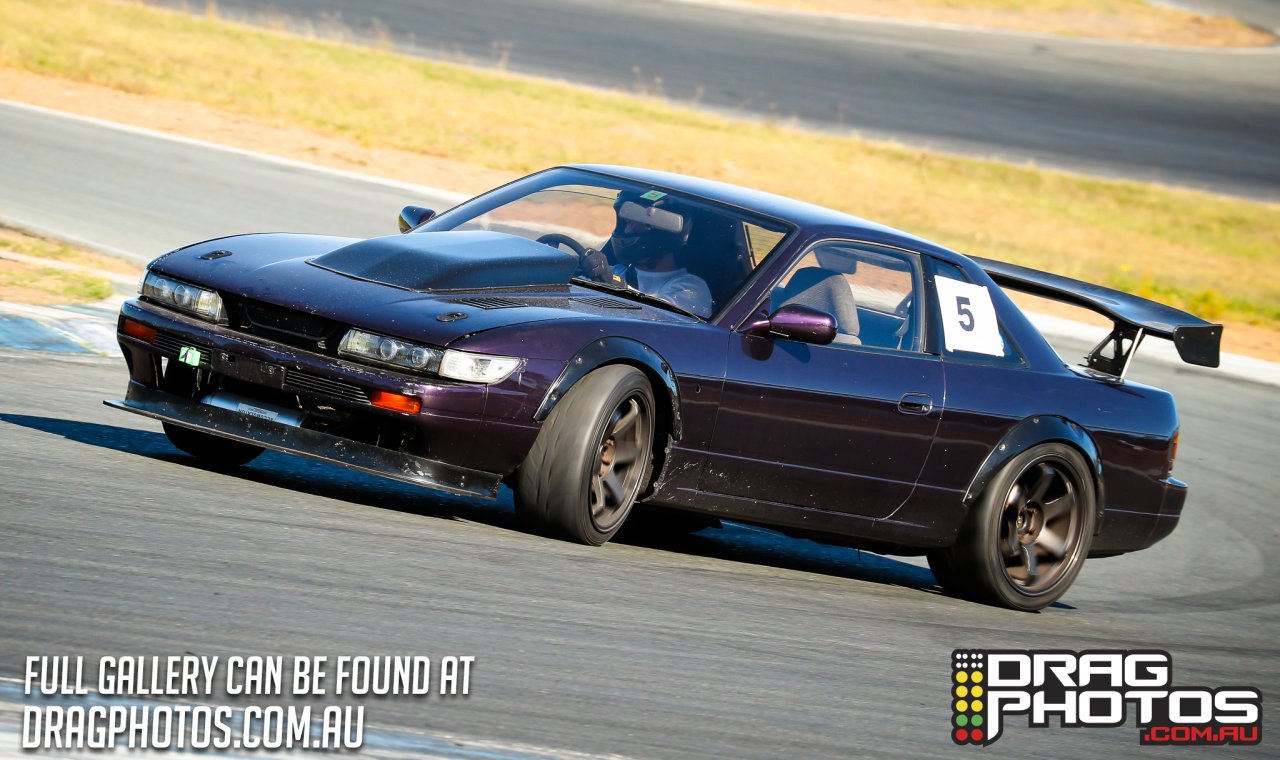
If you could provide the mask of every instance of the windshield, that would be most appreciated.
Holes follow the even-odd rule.
[[[474,230],[499,231],[579,253],[581,265],[574,279],[581,284],[613,290],[621,296],[666,303],[693,315],[708,318],[731,300],[757,266],[780,245],[790,228],[783,224],[665,188],[569,169],[556,169],[526,178],[448,211],[415,231]]]

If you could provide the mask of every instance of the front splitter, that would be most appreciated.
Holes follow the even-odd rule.
[[[189,428],[231,440],[338,465],[380,476],[453,494],[490,499],[496,498],[500,480],[498,475],[447,464],[312,430],[292,426],[193,401],[130,381],[125,400],[103,400],[106,406]]]

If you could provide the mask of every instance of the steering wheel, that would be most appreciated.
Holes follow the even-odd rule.
[[[564,245],[570,249],[581,258],[585,256],[587,251],[586,247],[573,238],[567,235],[558,233],[550,233],[538,237],[535,242],[545,244],[555,248]]]
[[[613,276],[607,258],[600,252],[583,245],[571,237],[556,232],[538,237],[536,241],[556,248],[563,244],[577,254],[578,262],[574,276],[584,276],[599,282],[609,282]]]

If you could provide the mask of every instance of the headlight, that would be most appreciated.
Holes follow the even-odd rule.
[[[521,364],[520,358],[479,354],[453,350],[445,350],[438,372],[441,376],[459,380],[489,384],[500,382],[510,376]]]
[[[224,321],[226,316],[222,301],[217,292],[167,278],[148,270],[144,276],[141,289],[142,296],[211,321]]]
[[[441,354],[439,350],[418,345],[398,339],[353,329],[345,334],[338,348],[339,355],[363,359],[413,370],[432,370],[439,365]]]

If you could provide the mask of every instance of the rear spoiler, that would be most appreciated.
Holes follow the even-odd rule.
[[[1120,291],[1008,263],[979,258],[972,258],[997,284],[1003,287],[1084,307],[1109,317],[1114,323],[1112,332],[1085,357],[1089,368],[1121,378],[1125,375],[1130,361],[1143,337],[1149,335],[1172,341],[1184,363],[1218,368],[1222,325],[1211,323],[1175,308]]]

